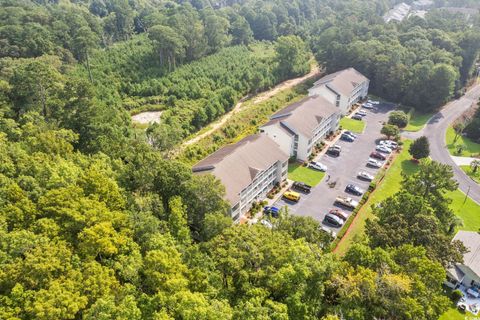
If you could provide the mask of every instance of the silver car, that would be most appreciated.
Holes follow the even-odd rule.
[[[308,167],[319,171],[323,171],[323,172],[327,171],[327,166],[319,162],[313,161],[311,161],[308,165]]]

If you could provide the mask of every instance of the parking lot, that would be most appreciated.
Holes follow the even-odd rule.
[[[372,110],[367,110],[367,115],[363,120],[367,124],[364,132],[358,136],[354,142],[349,142],[338,140],[337,145],[341,146],[342,149],[340,157],[333,157],[327,154],[321,156],[315,160],[320,162],[328,167],[325,178],[317,186],[312,189],[310,194],[305,194],[301,193],[301,200],[297,203],[293,203],[283,199],[278,200],[274,205],[279,208],[288,205],[290,213],[303,216],[310,216],[320,221],[322,221],[331,208],[338,208],[334,203],[337,196],[348,196],[355,200],[360,201],[361,197],[350,194],[345,192],[345,188],[348,184],[352,184],[356,185],[364,190],[368,190],[369,182],[358,179],[356,174],[360,171],[365,171],[375,176],[379,169],[372,168],[365,166],[371,152],[375,150],[376,142],[381,136],[380,132],[383,122],[387,121],[389,112],[394,108],[393,104],[381,103]],[[338,207],[346,213],[350,215],[352,211],[342,207]],[[324,225],[335,232],[337,232],[341,229]],[[332,182],[336,182],[334,188],[328,185]]]

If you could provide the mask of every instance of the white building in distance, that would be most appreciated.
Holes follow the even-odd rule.
[[[231,209],[231,215],[234,221],[238,220],[241,216],[250,210],[252,203],[260,201],[264,199],[269,191],[278,183],[280,183],[287,178],[289,156],[281,150],[277,143],[265,135],[257,134],[246,137],[237,143],[228,145],[218,150],[192,167],[193,172],[197,174],[206,173],[212,174],[221,181],[225,188],[226,192],[225,199],[230,203]]]
[[[334,106],[338,107],[341,114],[345,115],[352,106],[359,101],[367,97],[369,86],[369,79],[353,68],[349,68],[325,76],[315,82],[313,87],[309,89],[309,96],[321,96],[331,102]]]
[[[396,5],[385,14],[383,18],[386,23],[393,21],[400,22],[404,20],[409,14],[411,10],[411,6],[403,2]]]
[[[471,231],[458,231],[453,240],[461,241],[468,250],[468,252],[464,254],[463,258],[464,262],[453,266],[447,270],[447,276],[448,280],[447,285],[453,288],[463,285],[468,288],[473,287],[480,288],[480,233]]]
[[[278,144],[283,152],[301,161],[307,161],[315,144],[325,138],[328,133],[335,131],[338,127],[340,115],[338,108],[325,98],[320,96],[308,97],[296,103],[292,104],[277,112],[271,117],[269,122],[260,127],[260,132],[267,136]]]

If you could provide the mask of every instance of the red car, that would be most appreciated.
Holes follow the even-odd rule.
[[[345,221],[348,219],[348,215],[344,212],[338,209],[331,209],[329,212],[329,214],[336,216]]]
[[[370,156],[372,158],[378,159],[383,161],[386,160],[387,157],[383,154],[379,152],[375,151],[371,153]]]

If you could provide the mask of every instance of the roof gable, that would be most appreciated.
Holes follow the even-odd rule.
[[[350,96],[355,89],[359,86],[368,81],[368,78],[367,78],[359,72],[353,68],[349,68],[325,76],[314,83],[314,87],[316,87],[324,85],[329,89],[337,94],[345,95]]]
[[[284,162],[288,160],[289,155],[285,154],[275,142],[266,136],[261,134],[256,134],[247,137],[235,144],[228,145],[218,150],[192,167],[192,171],[196,173],[208,172],[216,176],[223,184],[226,190],[226,198],[232,206],[240,200],[240,192],[253,182],[259,173],[269,168],[278,161]]]

